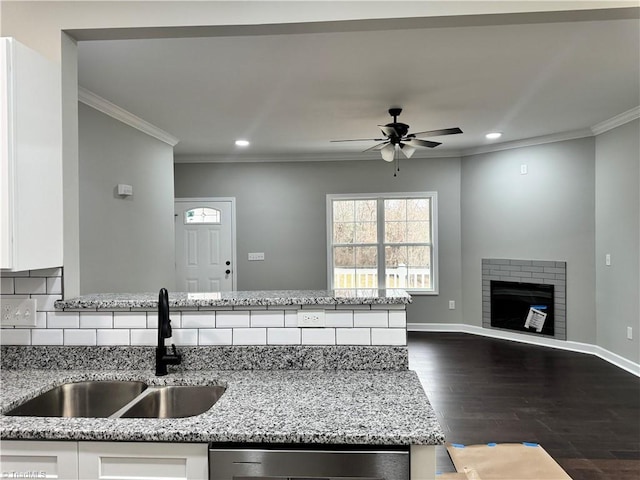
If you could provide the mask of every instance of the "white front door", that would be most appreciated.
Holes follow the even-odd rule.
[[[176,287],[178,291],[189,292],[218,292],[235,290],[236,285],[234,272],[235,264],[235,199],[175,199],[176,223],[175,227],[176,271]]]

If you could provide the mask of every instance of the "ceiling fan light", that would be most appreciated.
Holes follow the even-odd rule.
[[[407,144],[400,144],[402,150],[401,150],[405,157],[407,158],[411,158],[415,152],[416,150],[415,148]]]
[[[485,137],[490,140],[492,140],[500,138],[502,135],[502,133],[500,132],[492,132],[487,134],[486,133]]]
[[[395,152],[395,146],[390,143],[383,147],[380,151],[383,159],[387,162],[391,162],[394,160]]]

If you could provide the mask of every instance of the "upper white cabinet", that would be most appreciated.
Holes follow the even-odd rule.
[[[61,108],[61,70],[60,66],[11,38],[0,38],[0,153],[1,157],[0,176],[0,208],[1,212],[0,237],[0,266],[3,270],[20,271],[61,266],[63,249],[62,236],[62,131]]]

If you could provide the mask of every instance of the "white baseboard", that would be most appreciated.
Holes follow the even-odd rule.
[[[471,325],[463,324],[425,323],[407,323],[407,331],[464,333],[519,342],[529,344],[594,355],[640,378],[640,364],[636,363],[596,345],[588,344],[579,342],[558,340],[553,338],[537,337],[494,329],[489,329]]]

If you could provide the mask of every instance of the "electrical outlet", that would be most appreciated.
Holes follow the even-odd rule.
[[[628,326],[627,329],[627,339],[632,340],[633,338],[633,331],[632,327]]]
[[[450,310],[454,310],[455,308],[455,302],[454,300],[450,300],[448,304]]]
[[[325,312],[323,311],[300,310],[298,312],[297,327],[325,327]]]
[[[36,315],[37,301],[34,299],[3,299],[1,309],[0,324],[4,326],[35,326],[36,322]]]

